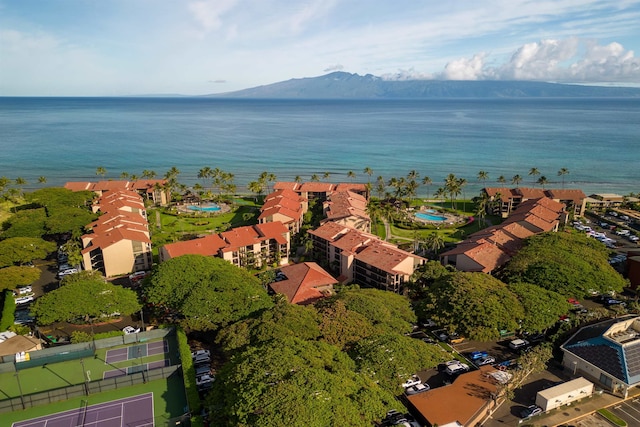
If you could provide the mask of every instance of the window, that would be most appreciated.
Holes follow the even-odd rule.
[[[612,386],[612,379],[604,374],[605,373],[601,373],[600,378],[600,382],[605,386],[609,388],[613,387]]]

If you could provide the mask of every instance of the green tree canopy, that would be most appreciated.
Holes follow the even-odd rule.
[[[0,241],[0,267],[24,264],[36,259],[43,259],[56,250],[56,243],[46,241],[40,238],[28,237],[13,237]]]
[[[365,376],[355,373],[354,361],[335,347],[319,341],[304,341],[291,336],[277,343],[252,347],[235,357],[219,372],[212,391],[207,398],[207,404],[211,407],[219,425],[238,426],[280,427],[290,425],[304,425],[308,427],[339,426],[371,426],[374,420],[379,420],[388,409],[400,407],[394,397]]]
[[[65,207],[50,210],[48,211],[49,215],[45,221],[46,234],[51,235],[77,232],[82,230],[90,223],[97,219],[98,215],[93,213],[85,208]]]
[[[61,187],[47,187],[25,194],[25,199],[29,202],[42,207],[45,207],[50,210],[62,207],[84,207],[95,197],[92,191],[79,191],[75,192]]]
[[[320,307],[333,304],[335,300],[343,301],[346,308],[362,315],[375,327],[381,330],[386,330],[396,332],[410,332],[412,329],[412,325],[416,323],[416,316],[407,297],[386,291],[374,289],[347,289],[338,292],[334,297],[320,303]]]
[[[236,322],[274,304],[256,277],[222,259],[197,255],[185,255],[165,261],[155,268],[151,278],[145,282],[144,288],[149,302],[165,306],[186,316],[185,325],[194,330],[212,330]]]
[[[589,290],[604,291],[613,290],[620,293],[627,282],[608,262],[608,251],[603,244],[582,234],[574,233],[545,233],[525,239],[525,245],[509,262],[500,276],[507,283],[525,282],[534,284],[546,289],[559,293],[566,297],[583,297],[589,295]]]
[[[317,312],[312,306],[302,306],[288,303],[286,298],[279,298],[273,308],[262,311],[258,317],[245,319],[228,326],[217,333],[216,341],[221,344],[224,351],[230,354],[244,349],[248,346],[255,346],[271,340],[279,341],[287,337],[294,337],[306,340],[317,340],[321,334],[319,326],[320,320]]]
[[[521,326],[524,331],[533,332],[539,332],[551,327],[558,321],[559,317],[568,313],[571,307],[564,296],[552,291],[550,291],[535,285],[523,283],[508,284],[508,288],[517,295],[524,309],[524,317]]]
[[[321,318],[320,329],[322,335],[321,339],[325,342],[336,346],[341,349],[348,349],[355,343],[366,337],[376,334],[378,331],[365,316],[357,312],[347,309],[344,301],[340,300],[334,300],[329,304],[322,304],[319,308],[319,313]]]
[[[123,315],[129,315],[140,310],[140,305],[135,292],[110,283],[106,283],[102,277],[87,277],[86,280],[71,280],[63,286],[44,295],[36,300],[31,309],[39,324],[45,325],[60,321],[68,321],[82,318],[86,321],[119,312]]]
[[[40,238],[46,234],[45,224],[46,216],[46,210],[43,208],[34,209],[20,210],[13,215],[3,223],[3,230],[2,237],[4,238],[15,237],[29,237]]]
[[[418,305],[418,311],[425,317],[431,317],[436,323],[473,339],[486,340],[497,338],[500,330],[515,330],[518,326],[518,320],[523,319],[524,310],[516,295],[508,289],[506,285],[492,276],[482,273],[457,272],[444,276],[433,284],[426,292],[426,296]]]
[[[356,362],[358,372],[378,383],[384,388],[395,394],[399,394],[402,390],[402,384],[414,374],[423,369],[436,367],[439,363],[444,361],[448,353],[444,353],[439,346],[425,343],[421,340],[398,334],[386,334],[372,336],[358,341],[349,353]]]
[[[37,268],[32,268],[25,266],[11,266],[4,268],[0,268],[0,291],[7,289],[13,289],[17,287],[30,284],[39,279],[41,274],[41,270]]]

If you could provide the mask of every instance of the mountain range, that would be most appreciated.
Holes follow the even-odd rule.
[[[294,79],[233,92],[209,95],[213,97],[240,98],[317,99],[389,99],[464,98],[515,98],[538,97],[543,98],[608,97],[640,97],[640,88],[612,86],[593,86],[527,81],[470,81],[438,80],[387,80],[368,74],[363,76],[344,72],[333,72],[322,76]]]

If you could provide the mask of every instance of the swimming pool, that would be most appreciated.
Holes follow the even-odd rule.
[[[417,213],[415,214],[416,218],[429,221],[445,221],[447,218],[444,216],[428,214],[429,213]]]
[[[205,211],[207,212],[218,211],[221,209],[219,205],[213,204],[203,204],[205,205],[195,206],[188,206],[188,209],[194,211]]]

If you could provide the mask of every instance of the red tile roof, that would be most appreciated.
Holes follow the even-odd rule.
[[[196,254],[206,256],[216,256],[222,248],[226,246],[226,242],[216,234],[212,234],[204,237],[190,240],[172,243],[164,245],[165,251],[169,254],[170,258],[174,258],[180,256],[188,254]]]
[[[334,191],[335,184],[324,182],[305,182],[300,187],[299,191],[304,192],[321,193],[323,192],[328,193]]]
[[[408,396],[408,402],[432,425],[448,425],[471,426],[476,416],[480,414],[485,406],[493,401],[493,396],[499,391],[495,380],[487,374],[496,370],[492,367],[484,366],[477,370],[462,374],[450,385],[436,388],[416,395]]]
[[[521,195],[523,199],[527,199],[540,198],[545,197],[545,193],[544,189],[534,188],[519,187],[515,189],[516,193],[520,194]]]
[[[369,220],[369,215],[366,213],[367,201],[365,197],[349,191],[343,191],[332,193],[324,204],[327,220],[336,220],[353,216],[364,219]]]
[[[585,194],[582,190],[576,189],[550,189],[552,190],[547,190],[548,196],[553,199],[560,200],[570,200],[576,202],[581,201],[586,198]]]
[[[295,182],[276,182],[273,187],[276,190],[284,189],[288,189],[294,191],[298,191],[301,185],[302,184]]]
[[[281,267],[280,271],[286,276],[286,280],[271,283],[269,286],[274,292],[284,294],[290,303],[303,305],[312,303],[326,296],[319,288],[331,288],[338,281],[317,264],[312,262],[307,262]]]
[[[63,187],[72,191],[93,191],[93,188],[94,184],[90,182],[67,182]]]
[[[86,253],[91,251],[98,247],[104,250],[110,246],[123,240],[136,241],[150,244],[151,242],[148,236],[142,232],[124,229],[116,228],[105,233],[95,234],[89,234],[82,236],[84,241],[85,238],[90,239],[90,244],[82,250],[82,253]]]
[[[227,252],[234,251],[241,247],[247,246],[251,246],[265,240],[273,239],[280,244],[287,244],[286,234],[290,231],[282,222],[276,221],[272,222],[259,224],[253,226],[237,227],[219,234],[220,236],[227,244],[226,247],[222,248],[222,252]]]
[[[350,191],[360,193],[366,193],[367,191],[367,184],[365,183],[338,183],[335,189],[336,192],[346,191]]]

